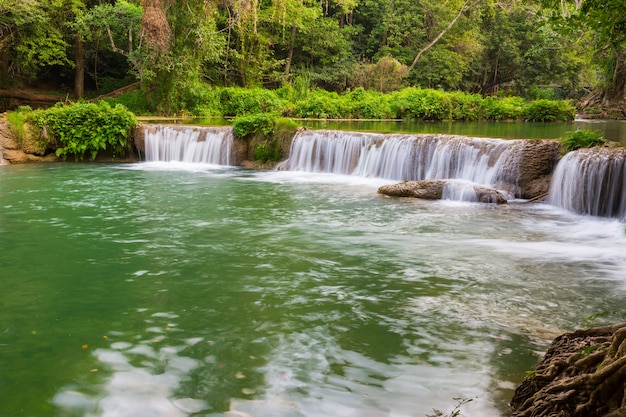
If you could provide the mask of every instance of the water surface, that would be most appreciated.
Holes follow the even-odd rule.
[[[511,122],[507,121],[473,122],[451,121],[380,120],[305,120],[298,119],[295,123],[313,129],[323,129],[388,133],[448,134],[475,137],[485,137],[507,139],[557,139],[563,136],[568,132],[579,130],[600,130],[607,140],[618,142],[626,147],[626,120],[595,120],[579,119],[569,122]],[[228,120],[215,118],[203,119],[199,118],[186,121],[192,124],[225,125],[230,124]]]
[[[0,416],[390,416],[425,416],[435,409],[450,412],[459,397],[473,400],[462,408],[464,416],[504,416],[512,388],[536,362],[536,356],[557,333],[574,328],[592,313],[621,309],[626,298],[626,263],[624,223],[576,216],[545,205],[517,204],[498,206],[385,198],[375,194],[381,180],[287,172],[261,172],[194,164],[144,163],[128,165],[61,164],[0,167]]]

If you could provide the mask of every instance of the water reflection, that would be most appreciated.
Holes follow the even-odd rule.
[[[626,120],[597,120],[577,119],[571,122],[555,122],[549,123],[527,122],[473,122],[451,121],[432,122],[418,121],[392,120],[375,121],[343,120],[297,120],[298,124],[314,129],[322,129],[387,133],[404,133],[449,134],[473,137],[484,137],[508,139],[555,139],[561,137],[568,131],[583,130],[601,130],[607,140],[619,142],[626,146]],[[190,119],[184,123],[201,124],[220,126],[230,124],[228,120],[216,118]]]

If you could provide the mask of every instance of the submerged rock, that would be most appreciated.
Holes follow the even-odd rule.
[[[390,196],[399,197],[410,197],[431,200],[438,200],[443,198],[449,192],[454,192],[457,196],[461,194],[463,198],[455,198],[467,201],[472,201],[485,203],[504,204],[508,201],[501,192],[496,189],[466,182],[462,182],[453,180],[421,180],[419,181],[408,181],[396,184],[382,186],[378,188],[378,193]]]
[[[512,417],[546,417],[550,416],[577,417],[599,416],[616,417],[626,415],[626,322],[608,326],[579,330],[561,335],[554,340],[544,356],[530,376],[526,378],[516,390],[511,403]]]

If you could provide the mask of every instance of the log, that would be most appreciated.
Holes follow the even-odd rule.
[[[23,100],[31,102],[49,103],[53,104],[57,102],[64,101],[65,99],[64,97],[60,96],[32,93],[22,90],[12,90],[0,89],[0,98],[5,98]]]

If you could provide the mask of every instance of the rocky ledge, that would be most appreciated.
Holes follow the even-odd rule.
[[[580,330],[564,334],[555,339],[534,371],[518,387],[511,402],[512,417],[594,417],[598,416],[611,417],[626,416],[626,323]]]
[[[26,140],[22,143],[18,143],[11,131],[4,115],[0,119],[0,165],[11,163],[41,162],[58,161],[58,157],[54,154],[46,154],[35,141]]]
[[[506,197],[499,191],[493,188],[485,187],[480,185],[452,180],[422,180],[418,181],[408,181],[396,184],[382,186],[378,189],[378,193],[385,195],[397,197],[410,197],[422,199],[433,200],[443,199],[445,191],[464,193],[465,200],[486,203],[505,204],[507,201]]]

